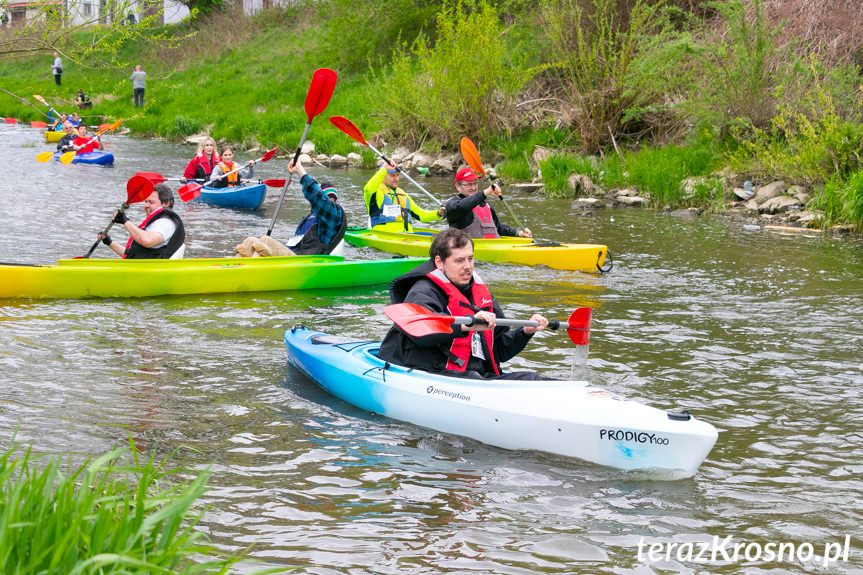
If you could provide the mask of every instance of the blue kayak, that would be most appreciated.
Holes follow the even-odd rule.
[[[71,163],[107,165],[113,164],[114,160],[113,154],[101,151],[102,150],[95,150],[88,153],[79,153],[75,155]],[[56,151],[53,156],[55,160],[59,161],[60,157],[64,152]]]
[[[262,203],[266,193],[266,184],[250,182],[246,184],[232,187],[218,188],[202,187],[200,195],[194,199],[213,205],[223,207],[256,210]]]
[[[475,380],[430,373],[391,364],[376,357],[379,343],[358,341],[330,335],[296,326],[285,333],[288,361],[329,393],[361,409],[442,432],[469,437],[491,445],[508,449],[544,451],[625,470],[648,470],[670,479],[693,476],[719,437],[717,430],[710,424],[684,413],[670,413],[621,397],[583,381],[557,381]]]

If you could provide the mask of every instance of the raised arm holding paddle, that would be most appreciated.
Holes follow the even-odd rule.
[[[306,140],[313,119],[326,108],[333,94],[337,81],[337,75],[333,70],[325,68],[315,70],[304,104],[307,120],[303,133],[293,159],[293,164],[297,161],[300,155],[303,145]],[[293,172],[284,187],[274,214],[266,235],[270,237],[285,197],[288,188],[292,180]]]

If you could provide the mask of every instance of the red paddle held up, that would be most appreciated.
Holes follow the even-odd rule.
[[[132,204],[143,201],[151,195],[154,187],[152,182],[142,176],[134,175],[127,183],[127,199],[121,206],[118,211],[122,213]],[[81,258],[88,259],[98,246],[101,240],[96,240],[87,253]],[[103,231],[101,235],[106,236],[114,223],[113,216],[111,221]]]
[[[316,116],[323,112],[332,97],[338,78],[336,73],[332,69],[323,68],[315,70],[304,105],[307,121],[302,135],[293,159],[294,164],[299,157],[303,145],[306,140],[312,121]],[[281,196],[266,235],[270,236],[284,200],[287,190],[292,180],[293,175],[290,176],[282,190]]]

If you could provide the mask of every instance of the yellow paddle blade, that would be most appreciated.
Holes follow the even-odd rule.
[[[37,160],[39,162],[47,162],[53,157],[54,153],[55,152],[43,152],[39,154],[38,153]]]
[[[60,157],[60,161],[65,164],[70,164],[73,160],[75,157],[77,152],[75,150],[63,153]]]

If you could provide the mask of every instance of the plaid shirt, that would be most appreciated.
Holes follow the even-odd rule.
[[[329,199],[322,191],[318,182],[307,173],[301,179],[302,190],[303,194],[310,204],[312,213],[316,216],[318,224],[318,238],[325,244],[330,243],[339,229],[345,216],[344,211],[336,202]]]

